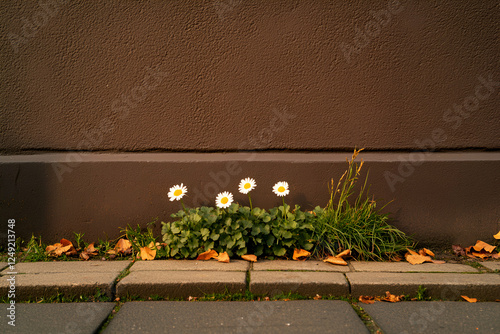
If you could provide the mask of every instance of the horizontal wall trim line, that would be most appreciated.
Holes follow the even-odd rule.
[[[297,162],[301,163],[334,162],[344,161],[351,156],[351,153],[295,153],[285,152],[281,153],[273,152],[209,153],[106,153],[100,154],[94,153],[66,152],[64,153],[36,154],[32,155],[14,155],[0,156],[0,164],[19,163],[44,163],[87,162],[91,163],[104,162],[124,162],[175,163],[198,162],[205,163],[231,161],[254,162]],[[392,162],[413,159],[428,161],[457,162],[462,161],[500,161],[500,152],[434,152],[390,153],[362,152],[358,157],[367,162]]]

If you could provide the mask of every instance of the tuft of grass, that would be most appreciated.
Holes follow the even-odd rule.
[[[26,262],[30,262],[49,261],[51,260],[45,251],[47,246],[42,241],[41,236],[37,238],[32,234],[31,238],[28,242],[25,249],[24,253],[23,253],[21,261]]]
[[[321,257],[337,254],[343,250],[350,249],[354,257],[363,260],[382,260],[390,258],[405,250],[409,247],[414,247],[414,242],[405,233],[390,225],[388,215],[381,213],[385,206],[379,209],[375,200],[369,198],[367,186],[368,174],[357,196],[352,200],[363,163],[355,163],[355,159],[361,150],[354,150],[351,160],[347,160],[348,167],[335,186],[332,178],[330,190],[330,200],[325,208],[316,207],[314,211],[317,218],[314,238],[317,242],[314,252],[314,256]]]

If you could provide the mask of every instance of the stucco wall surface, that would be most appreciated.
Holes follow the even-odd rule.
[[[500,6],[497,0],[390,1],[272,0],[242,1],[238,0],[126,1],[0,1],[0,149],[2,154],[21,153],[32,150],[135,151],[155,150],[178,151],[213,151],[261,149],[334,150],[351,149],[355,146],[375,150],[449,149],[476,148],[498,149],[500,145],[498,127],[500,94],[499,48]]]

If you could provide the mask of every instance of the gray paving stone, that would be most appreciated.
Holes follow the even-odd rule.
[[[241,272],[227,271],[228,272],[215,271],[133,271],[119,282],[116,287],[116,295],[120,297],[131,296],[138,296],[142,298],[146,298],[154,295],[158,295],[162,297],[179,298],[186,298],[190,296],[203,296],[204,294],[230,292],[230,293],[243,292],[246,287],[246,272]]]
[[[95,295],[98,288],[101,293],[105,293],[108,297],[112,297],[113,284],[119,273],[115,272],[91,273],[75,272],[77,273],[51,273],[29,274],[21,274],[15,275],[15,288],[16,300],[26,300],[33,299],[37,297],[49,297],[54,296],[60,293],[66,296],[78,296],[83,295],[88,296]],[[0,282],[0,295],[5,296],[10,286],[7,280],[8,276],[3,276]]]
[[[8,324],[9,318],[5,316],[7,304],[0,304],[3,311],[2,320],[0,323],[0,333],[67,333],[76,334],[95,333],[111,312],[116,304],[112,303],[59,303],[35,304],[15,303],[15,327]]]
[[[350,270],[348,266],[342,266],[329,264],[322,261],[317,261],[313,260],[307,261],[298,261],[276,260],[263,260],[253,263],[252,270],[257,271],[272,271],[270,270],[279,271],[314,271],[337,272],[349,272]]]
[[[198,270],[207,271],[247,271],[249,268],[249,262],[242,260],[233,260],[229,263],[224,263],[214,260],[203,261],[189,260],[157,260],[153,261],[138,261],[130,268],[131,272],[136,271],[194,271]]]
[[[481,262],[481,266],[482,264],[485,268],[486,267],[491,270],[496,270],[500,271],[500,261],[483,261],[485,262]]]
[[[252,293],[257,294],[263,294],[273,296],[278,294],[291,292],[294,293],[299,293],[306,296],[327,295],[343,296],[349,294],[349,287],[344,275],[340,273],[324,272],[298,272],[276,271],[252,271],[250,275],[250,281],[249,288]]]
[[[126,333],[130,332],[153,333],[287,333],[368,333],[367,329],[348,303],[343,301],[309,301],[243,302],[126,302],[109,324],[104,333]]]
[[[479,303],[455,302],[412,302],[390,303],[378,302],[369,305],[361,304],[365,310],[386,334],[398,333],[441,333],[445,334],[452,333],[500,333],[500,303],[489,302]]]
[[[111,273],[119,273],[125,269],[130,263],[130,261],[60,261],[58,262],[42,262],[20,263],[16,264],[15,266],[17,273],[31,274],[46,273]],[[1,274],[5,274],[8,270],[4,269]]]
[[[368,272],[355,272],[345,274],[351,286],[351,295],[356,298],[361,295],[385,295],[386,290],[394,294],[408,294],[414,297],[420,285],[426,288],[427,295],[436,298],[446,300],[461,300],[461,295],[466,295],[469,297],[477,298],[482,301],[493,301],[500,298],[500,275],[492,274],[421,273],[390,273]]]
[[[452,272],[456,273],[469,272],[476,273],[480,271],[470,266],[459,264],[451,264],[447,263],[443,264],[425,263],[417,265],[413,265],[407,262],[370,262],[352,261],[350,263],[354,270],[360,272]]]

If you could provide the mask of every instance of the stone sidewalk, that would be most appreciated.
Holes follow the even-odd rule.
[[[97,289],[112,300],[116,298],[138,298],[147,299],[153,296],[157,298],[181,299],[215,293],[240,293],[248,290],[254,294],[271,296],[283,293],[296,293],[306,296],[350,296],[356,298],[362,295],[375,296],[384,295],[387,290],[394,294],[415,296],[420,286],[425,287],[428,296],[435,299],[448,300],[461,300],[461,294],[484,301],[494,301],[500,299],[500,262],[484,261],[480,269],[460,264],[437,264],[429,263],[414,265],[404,262],[350,262],[348,266],[337,266],[318,261],[261,261],[252,263],[241,260],[234,260],[229,263],[222,263],[214,260],[206,261],[182,260],[130,261],[51,262],[23,263],[16,264],[14,274],[8,267],[1,271],[0,292],[5,297],[13,281],[6,278],[15,277],[16,301],[53,296],[59,294],[70,297],[82,295],[91,296],[96,294]]]
[[[254,263],[238,260],[226,264],[215,261],[156,260],[152,261],[107,261],[20,263],[12,269],[1,263],[0,291],[3,297],[15,291],[15,305],[16,327],[9,326],[7,316],[0,325],[0,333],[58,332],[71,333],[119,333],[128,329],[140,332],[219,333],[264,333],[279,332],[296,333],[303,332],[360,333],[380,330],[385,333],[420,333],[426,331],[438,333],[461,332],[489,333],[500,332],[500,303],[493,301],[500,300],[500,261],[482,262],[480,267],[457,264],[432,264],[412,265],[408,263],[350,262],[348,266],[336,266],[317,261],[261,261]],[[429,297],[447,301],[389,303],[379,302],[369,305],[358,303],[356,307],[348,302],[339,300],[322,300],[242,302],[192,302],[182,301],[132,302],[129,300],[157,298],[184,299],[212,293],[232,293],[250,291],[255,294],[272,296],[290,292],[308,296],[328,296],[356,298],[360,295],[381,296],[387,292],[415,296],[420,286],[424,286]],[[98,289],[113,302],[84,303],[28,304],[21,301],[61,294],[68,297],[96,295]],[[461,294],[481,301],[474,304],[461,301]],[[360,307],[364,308],[365,315],[356,314]],[[4,304],[7,313],[11,304]]]

